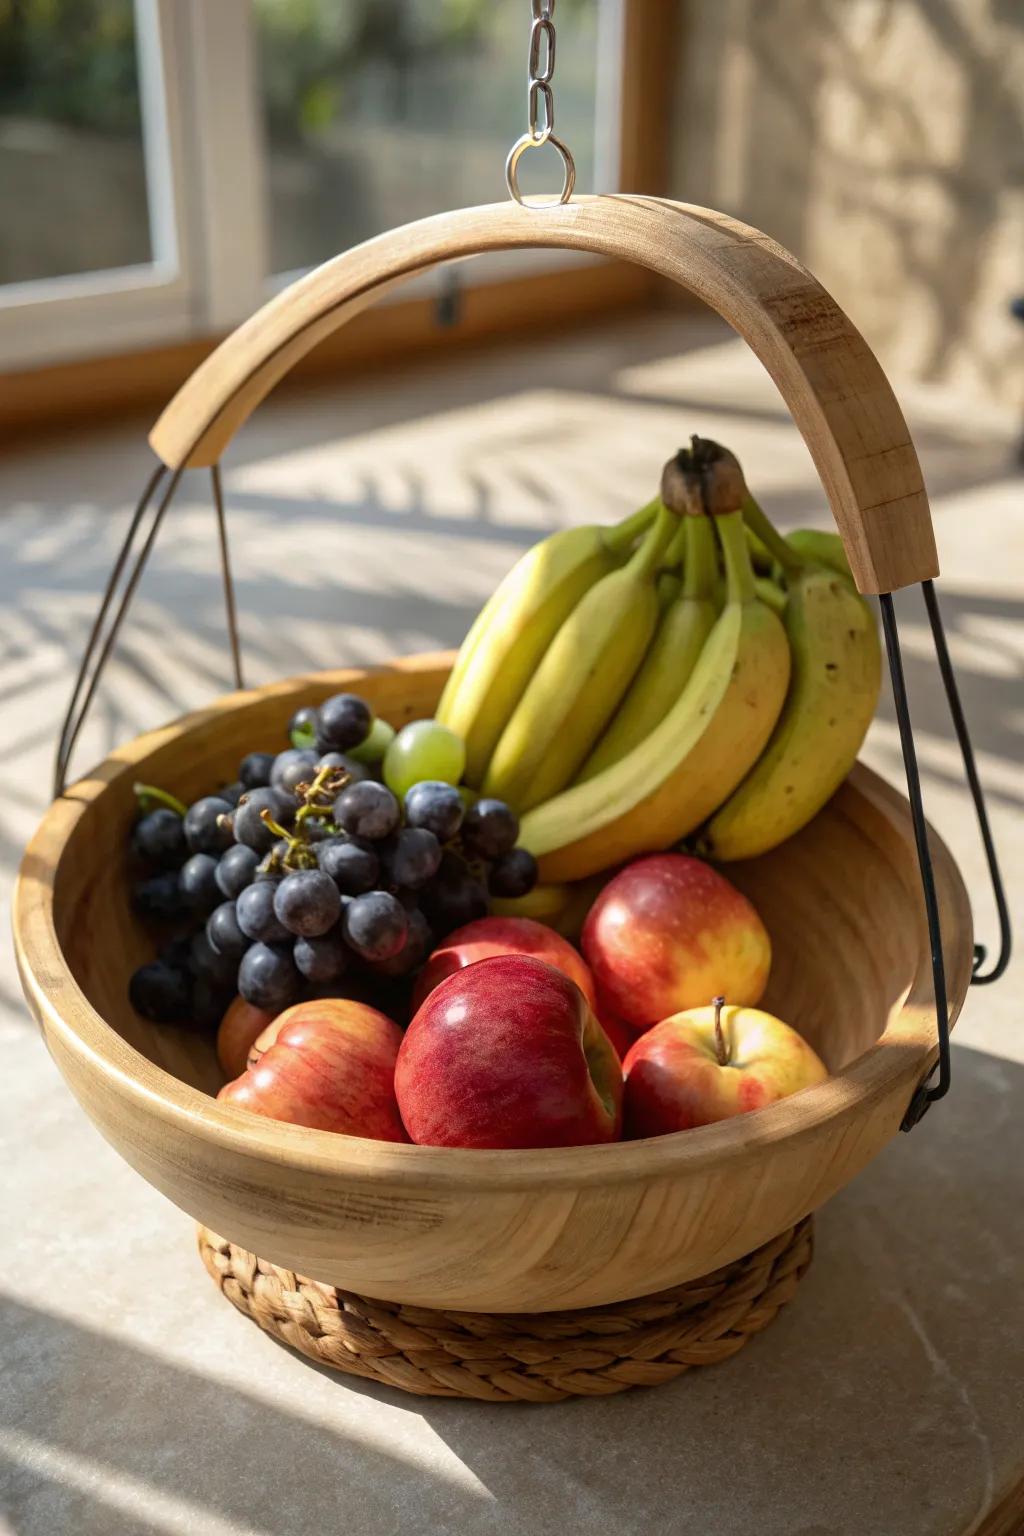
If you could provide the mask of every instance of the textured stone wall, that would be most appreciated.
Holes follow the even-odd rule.
[[[1015,407],[1024,400],[1024,325],[1008,316],[1010,298],[1024,293],[1024,0],[686,0],[674,134],[673,194],[685,200],[718,206],[766,230],[794,251],[838,298],[893,373],[964,385],[983,396]]]

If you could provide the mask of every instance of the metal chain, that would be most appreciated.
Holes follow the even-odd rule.
[[[552,86],[556,54],[556,37],[553,19],[555,0],[531,0],[533,18],[529,38],[527,103],[528,129],[514,144],[506,160],[505,174],[509,195],[520,205],[532,208],[559,206],[571,198],[575,183],[575,163],[567,145],[554,134],[554,102]],[[528,203],[520,189],[518,179],[519,161],[527,150],[540,148],[549,142],[561,157],[563,168],[563,185],[558,198]]]

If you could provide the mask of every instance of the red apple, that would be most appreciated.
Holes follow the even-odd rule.
[[[582,949],[603,1000],[629,1025],[640,1031],[678,1011],[699,1006],[709,998],[723,994],[736,1004],[756,1004],[763,994],[770,968],[771,950],[768,933],[753,906],[727,879],[702,861],[676,852],[639,858],[624,868],[608,883],[591,908],[582,933]]]
[[[635,1138],[667,1134],[729,1118],[767,1105],[828,1077],[827,1070],[812,1048],[794,1029],[761,1009],[723,1005],[720,997],[712,1005],[678,1013],[664,1020],[638,1038],[625,1058],[624,1116],[627,1136]]]
[[[221,1089],[218,1099],[263,1115],[307,1127],[384,1140],[407,1142],[394,1094],[394,1069],[402,1034],[398,1026],[376,1009],[348,999],[326,999],[301,1003],[285,1011],[269,1026],[276,1034],[255,1065]]]
[[[600,995],[594,1010],[599,1023],[613,1045],[620,1060],[624,1060],[627,1053],[637,1038],[636,1031],[619,1018],[604,1002]]]
[[[593,978],[583,958],[571,944],[549,927],[533,919],[493,916],[475,921],[451,933],[431,955],[418,978],[412,1004],[414,1012],[441,981],[458,970],[489,957],[506,954],[532,955],[561,971],[578,985],[592,1008],[595,1002]]]
[[[216,1047],[219,1064],[228,1078],[234,1078],[245,1070],[253,1045],[275,1018],[275,1014],[257,1009],[238,996],[231,1003],[225,1013],[218,1028]]]
[[[456,971],[431,992],[408,1027],[397,1060],[395,1087],[402,1119],[412,1140],[421,1144],[481,1148],[521,1148],[567,1146],[613,1141],[619,1133],[622,1085],[620,1062],[579,987],[559,970],[533,957],[515,954],[490,957]]]

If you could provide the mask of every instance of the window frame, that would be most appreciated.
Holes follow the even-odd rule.
[[[149,225],[154,257],[148,264],[0,285],[0,357],[5,368],[125,349],[184,336],[195,320],[196,304],[193,229],[187,182],[183,54],[187,45],[182,0],[134,0]],[[60,335],[59,357],[54,358],[54,335]]]
[[[108,414],[119,398],[117,364],[139,399],[172,389],[186,370],[296,273],[266,278],[266,169],[255,65],[256,30],[249,0],[136,0],[152,235],[158,259],[153,265],[0,287],[0,384],[14,385],[20,401],[0,387],[0,431],[33,420],[49,373],[58,381],[57,395],[72,414],[89,359],[103,359],[106,386],[97,394],[97,414]],[[659,0],[600,0],[594,181],[599,189],[665,192],[669,114],[665,109],[674,65],[674,8]],[[603,282],[566,252],[513,258],[495,275],[466,263],[458,273],[459,308],[469,319],[444,319],[442,278],[436,273],[387,300],[390,348],[398,349],[407,315],[410,347],[421,345],[425,319],[432,315],[439,340],[466,340],[503,329],[552,323],[547,301],[559,290],[581,289],[571,315],[599,306]],[[606,289],[611,303],[635,303],[651,291],[650,283],[608,271]],[[469,302],[477,288],[487,288],[486,302]],[[153,389],[140,388],[140,364]],[[148,348],[153,364],[147,371],[142,357]],[[530,305],[539,290],[546,303]]]

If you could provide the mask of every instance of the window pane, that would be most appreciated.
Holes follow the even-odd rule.
[[[260,40],[261,89],[268,148],[271,268],[275,273],[310,266],[383,229],[449,208],[504,198],[503,166],[510,144],[526,127],[526,75],[530,6],[519,0],[254,0]],[[582,189],[592,186],[598,0],[562,0],[558,7],[558,58],[554,84],[557,131],[572,148]],[[554,190],[561,185],[560,164],[551,148],[523,157],[520,182],[525,191]]]
[[[146,263],[152,259],[140,106],[133,0],[0,0],[0,283],[26,281]]]

